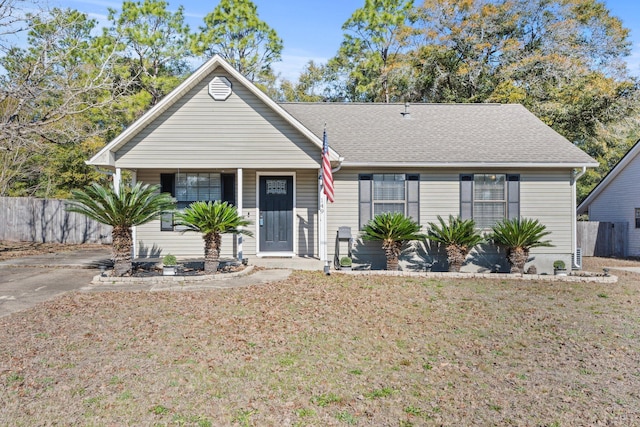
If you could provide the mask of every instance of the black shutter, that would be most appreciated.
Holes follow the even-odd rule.
[[[507,174],[507,200],[508,204],[507,209],[507,218],[510,219],[518,218],[520,214],[520,175],[514,174]]]
[[[407,196],[407,216],[411,217],[414,221],[418,223],[420,222],[419,207],[419,174],[406,174]]]
[[[221,174],[222,192],[222,201],[228,203],[232,205],[237,205],[236,201],[235,174]]]
[[[359,229],[362,229],[372,218],[372,182],[373,176],[370,174],[361,174],[359,177]]]
[[[160,174],[160,178],[161,190],[162,193],[167,193],[171,194],[171,196],[175,197],[175,174]]]
[[[462,220],[473,219],[473,182],[474,178],[473,174],[460,174],[460,217]]]
[[[169,193],[173,197],[175,197],[175,174],[160,174],[160,178],[161,190],[162,193]],[[173,218],[173,214],[170,213],[166,214],[166,213],[161,215],[160,221],[161,225],[161,231],[174,231]]]

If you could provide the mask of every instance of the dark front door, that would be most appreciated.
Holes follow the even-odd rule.
[[[293,252],[293,176],[261,176],[259,193],[260,203],[259,232],[260,248],[260,252]]]

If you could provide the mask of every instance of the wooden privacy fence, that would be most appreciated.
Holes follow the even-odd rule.
[[[588,256],[617,257],[622,258],[627,256],[627,247],[628,223],[624,222],[617,223],[590,221],[577,221],[577,246],[582,249],[582,256]]]
[[[26,241],[46,243],[111,243],[111,227],[99,223],[80,214],[65,212],[65,200],[26,198],[0,197],[0,240],[13,241]]]

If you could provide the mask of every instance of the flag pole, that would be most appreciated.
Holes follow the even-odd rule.
[[[321,173],[321,180],[322,190],[320,193],[320,203],[322,219],[321,240],[321,259],[325,260],[324,271],[325,275],[330,275],[330,264],[328,258],[328,252],[327,248],[328,242],[327,210],[328,206],[327,185],[326,179],[333,179],[326,174],[331,174],[331,167],[329,162],[327,173],[327,164],[329,160],[327,133],[326,132],[326,123],[325,121],[323,131],[323,141]]]

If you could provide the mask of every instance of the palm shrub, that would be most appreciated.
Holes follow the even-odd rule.
[[[192,231],[201,233],[204,241],[204,252],[205,258],[204,269],[206,273],[215,273],[218,267],[221,246],[222,234],[233,233],[251,236],[254,235],[248,230],[241,228],[250,225],[250,221],[246,220],[238,214],[236,207],[226,202],[217,201],[213,202],[198,201],[193,203],[182,212],[176,213],[176,224],[186,227],[186,231]]]
[[[107,187],[94,183],[81,190],[72,190],[72,197],[66,207],[66,211],[79,213],[104,224],[112,226],[112,254],[114,265],[114,275],[119,276],[130,274],[132,267],[131,251],[133,246],[132,227],[144,224],[158,217],[163,213],[172,211],[174,207],[174,201],[170,194],[159,193],[160,186],[138,183],[133,188],[121,182],[117,192],[113,184]]]
[[[448,268],[448,272],[459,272],[468,254],[474,247],[485,239],[475,227],[475,223],[473,219],[462,220],[461,218],[450,215],[447,223],[443,220],[441,216],[438,216],[439,225],[434,223],[428,223],[429,229],[426,238],[444,246],[447,254]]]
[[[516,218],[512,219],[506,219],[497,223],[493,228],[489,238],[493,242],[498,245],[504,246],[507,250],[507,258],[510,265],[512,273],[523,273],[525,264],[528,259],[530,249],[537,247],[547,247],[554,246],[547,240],[541,240],[546,236],[550,234],[545,225],[541,224],[537,219]]]
[[[420,232],[421,226],[409,217],[399,212],[378,214],[363,227],[362,234],[363,240],[374,241],[381,241],[385,253],[387,270],[398,270],[398,259],[404,244],[409,241],[422,239],[424,237]]]

